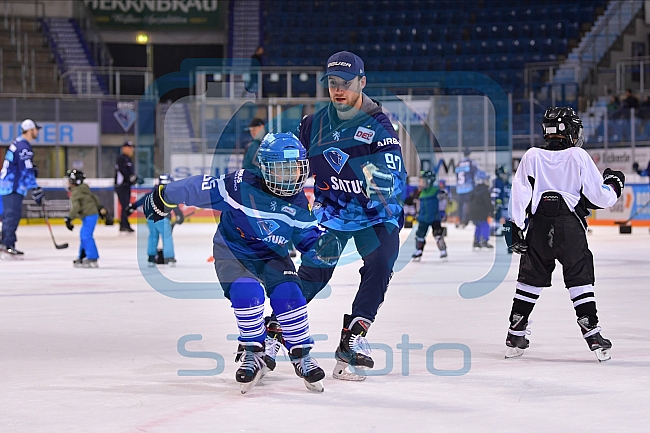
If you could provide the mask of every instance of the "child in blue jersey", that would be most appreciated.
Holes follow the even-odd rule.
[[[422,256],[428,230],[430,226],[440,252],[440,258],[447,258],[446,244],[444,240],[444,231],[441,224],[444,214],[440,209],[441,202],[446,202],[447,192],[438,185],[435,184],[436,176],[434,172],[430,171],[423,171],[421,174],[418,195],[419,210],[418,215],[418,228],[416,232],[416,250],[412,256],[414,260],[419,261]]]
[[[235,375],[243,394],[257,383],[267,368],[273,369],[274,365],[266,365],[265,343],[276,344],[268,339],[263,315],[264,311],[265,291],[283,331],[283,338],[297,375],[303,378],[308,389],[321,392],[325,374],[309,353],[314,343],[309,331],[306,301],[301,290],[301,283],[288,251],[288,240],[292,239],[297,249],[313,261],[327,267],[340,254],[340,243],[316,223],[302,189],[309,173],[309,166],[304,148],[292,133],[266,134],[260,146],[258,154],[262,178],[255,173],[244,169],[218,178],[210,176],[195,176],[161,186],[148,195],[143,206],[145,215],[154,221],[162,220],[178,203],[222,211],[221,220],[213,239],[213,251],[216,273],[226,296],[231,302],[240,332],[237,360],[243,362]]]
[[[468,216],[475,226],[475,230],[473,248],[494,248],[488,242],[490,234],[490,227],[487,218],[493,215],[494,209],[491,200],[489,185],[490,178],[487,172],[481,171],[477,171],[474,181],[475,185],[472,191],[469,203],[469,209]]]
[[[173,268],[176,263],[172,233],[171,215],[166,216],[168,217],[156,222],[147,219],[149,233],[147,250],[148,260],[148,266],[153,267],[157,264],[168,264]],[[147,196],[145,195],[135,203],[130,203],[126,214],[129,215],[137,208],[143,205]],[[161,174],[158,181],[158,185],[168,185],[174,180],[172,175],[168,174]],[[177,206],[171,210],[176,216],[176,224],[181,225],[184,221],[184,215]],[[159,257],[158,245],[160,237],[162,240],[162,257]]]

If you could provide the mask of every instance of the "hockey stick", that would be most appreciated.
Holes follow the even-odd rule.
[[[49,230],[51,237],[51,238],[56,249],[64,249],[69,247],[68,243],[58,244],[56,242],[53,233],[45,208],[44,204],[41,206],[44,214],[45,221]]]
[[[615,221],[615,224],[620,225],[626,225],[644,209],[650,205],[650,201],[649,200],[646,204],[636,210],[636,211],[628,220],[624,221]]]

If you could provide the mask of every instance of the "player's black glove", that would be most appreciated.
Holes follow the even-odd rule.
[[[44,195],[43,189],[39,186],[32,190],[31,196],[38,206],[41,206]]]
[[[176,205],[167,203],[163,200],[162,196],[164,189],[164,185],[160,185],[147,195],[143,205],[143,212],[146,218],[156,222],[161,220],[167,216],[172,209],[176,207]]]
[[[108,214],[108,210],[102,205],[99,205],[98,208],[98,212],[99,216],[102,220],[106,220]]]
[[[615,190],[617,197],[621,196],[625,181],[625,175],[620,171],[616,171],[606,168],[603,174],[603,184],[611,186]]]
[[[68,230],[72,231],[74,229],[74,225],[72,223],[71,217],[67,216],[64,218],[65,224]]]
[[[518,254],[525,255],[527,252],[528,246],[523,232],[515,223],[511,221],[507,221],[503,226],[503,232],[504,238],[509,249]]]
[[[634,172],[639,173],[640,173],[639,166],[640,165],[636,162],[634,162],[632,168]]]
[[[326,232],[320,236],[313,248],[315,253],[315,259],[328,266],[334,266],[337,262],[341,253],[341,243],[335,235],[329,232]]]
[[[134,203],[129,203],[126,209],[127,215],[129,215],[130,216],[134,211],[135,213],[136,207],[135,209]]]
[[[364,186],[364,194],[371,200],[385,202],[389,199],[393,191],[393,177],[391,172],[386,168],[382,166],[378,167],[371,163],[365,163],[362,168],[365,179]]]
[[[179,211],[180,212],[176,212],[176,216],[175,225],[180,225],[184,223],[185,218],[183,213]]]

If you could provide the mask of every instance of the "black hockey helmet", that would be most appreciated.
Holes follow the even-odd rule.
[[[66,174],[67,179],[68,177],[68,182],[71,184],[80,185],[84,182],[85,176],[85,175],[82,171],[75,169],[71,170],[68,170]]]
[[[430,170],[424,171],[425,170],[421,171],[420,177],[425,180],[427,189],[428,188],[432,186],[433,186],[436,179],[436,173]]]
[[[501,174],[509,175],[510,173],[508,169],[503,165],[500,164],[496,166],[495,173],[498,176],[503,175]]]
[[[549,107],[544,114],[542,123],[544,139],[551,135],[558,135],[566,138],[570,146],[581,147],[584,141],[584,136],[582,122],[571,106],[564,107]]]

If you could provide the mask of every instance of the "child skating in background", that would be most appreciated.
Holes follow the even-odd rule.
[[[442,202],[444,202],[446,209],[447,192],[438,185],[435,184],[436,176],[434,172],[430,171],[422,171],[419,181],[419,189],[416,193],[419,204],[419,210],[417,219],[418,223],[418,228],[416,232],[416,250],[411,257],[418,262],[421,259],[426,241],[426,237],[429,227],[431,228],[442,258],[447,258],[446,244],[444,240],[444,230],[441,224],[443,217],[446,218],[446,214],[440,211]]]
[[[475,226],[475,230],[473,248],[486,248],[490,249],[494,247],[488,241],[490,234],[490,227],[488,221],[488,216],[493,216],[494,208],[491,201],[491,196],[489,184],[490,180],[489,175],[483,171],[478,171],[474,177],[475,186],[471,194],[469,206],[469,218]]]
[[[153,267],[157,264],[168,264],[173,268],[176,263],[172,234],[171,213],[163,219],[155,222],[149,219],[147,221],[149,232],[147,252],[148,256],[148,266]],[[154,188],[155,191],[159,185],[167,185],[174,181],[172,174],[161,174],[158,180],[158,184]],[[176,216],[175,226],[184,223],[184,215],[180,209],[174,207],[173,212]],[[135,203],[129,205],[129,215],[137,208],[143,205],[147,195],[145,195]],[[158,245],[160,237],[162,237],[162,257],[159,256]]]
[[[98,250],[93,235],[95,227],[99,218],[100,214],[106,215],[106,209],[100,203],[96,195],[92,193],[88,185],[84,183],[85,176],[83,172],[77,169],[68,171],[67,175],[68,181],[68,188],[71,192],[70,196],[71,208],[69,214],[64,219],[67,228],[72,231],[75,228],[72,222],[75,218],[79,218],[83,221],[80,231],[80,242],[79,255],[77,259],[73,261],[74,267],[93,268],[98,268]]]

